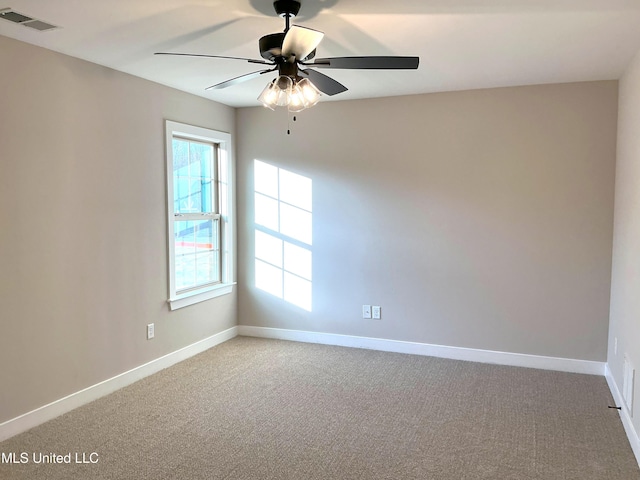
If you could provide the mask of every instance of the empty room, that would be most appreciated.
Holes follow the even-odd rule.
[[[635,0],[385,0],[111,0],[12,0],[0,5],[0,480],[135,479],[441,479],[640,480],[640,402],[636,368],[640,362],[640,3]]]

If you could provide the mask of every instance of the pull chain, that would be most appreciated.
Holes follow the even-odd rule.
[[[287,134],[290,135],[291,133],[290,125],[291,123],[291,112],[288,112],[288,117],[287,115],[288,120],[287,127]],[[296,123],[297,119],[296,115],[293,115],[292,119],[294,123],[295,121]]]

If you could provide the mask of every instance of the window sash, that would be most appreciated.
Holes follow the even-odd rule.
[[[173,190],[174,213],[176,210],[176,203],[180,201],[182,197],[177,197],[177,190],[176,179],[184,184],[186,183],[188,195],[184,199],[191,201],[193,196],[191,190],[192,183],[200,183],[200,210],[196,212],[182,212],[182,209],[178,206],[180,213],[213,213],[219,213],[219,191],[218,183],[219,173],[218,161],[219,155],[219,144],[212,142],[192,139],[179,135],[173,135],[172,140],[172,147],[175,147],[175,141],[186,142],[188,145],[187,160],[187,164],[176,170],[175,158],[173,158]],[[198,165],[199,174],[191,175],[191,169],[195,162],[191,161],[191,151],[192,145],[207,147],[211,149],[211,164],[205,169],[203,164]],[[207,184],[210,186],[208,194],[209,198],[205,201],[202,189]],[[205,204],[210,205],[210,209],[204,211],[203,206]],[[186,165],[187,170],[181,174],[176,173],[184,169]],[[203,174],[203,169],[206,173],[208,169],[209,174]]]
[[[198,215],[195,220],[186,219],[181,216],[174,223],[174,232],[181,231],[175,226],[180,223],[186,223],[185,228],[190,236],[179,241],[180,235],[174,233],[174,254],[175,267],[174,271],[176,290],[176,294],[179,295],[222,283],[222,276],[220,232],[220,215],[214,214],[208,215]],[[195,222],[202,222],[203,220],[211,221],[211,235],[203,240],[210,240],[211,243],[199,242]],[[193,222],[193,226],[188,225]]]

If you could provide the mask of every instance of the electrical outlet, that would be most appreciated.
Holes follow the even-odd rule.
[[[155,327],[153,323],[147,325],[147,339],[149,340],[154,338],[155,331]]]
[[[364,319],[371,319],[372,317],[371,309],[371,305],[363,305],[362,310],[362,315]]]
[[[372,318],[375,319],[381,319],[381,307],[379,306],[373,306],[372,309]]]

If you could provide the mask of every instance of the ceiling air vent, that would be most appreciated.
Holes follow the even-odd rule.
[[[4,9],[0,9],[0,18],[11,22],[17,24],[34,29],[40,31],[46,31],[58,28],[57,26],[41,21],[20,13],[16,12],[10,8],[6,8]]]

